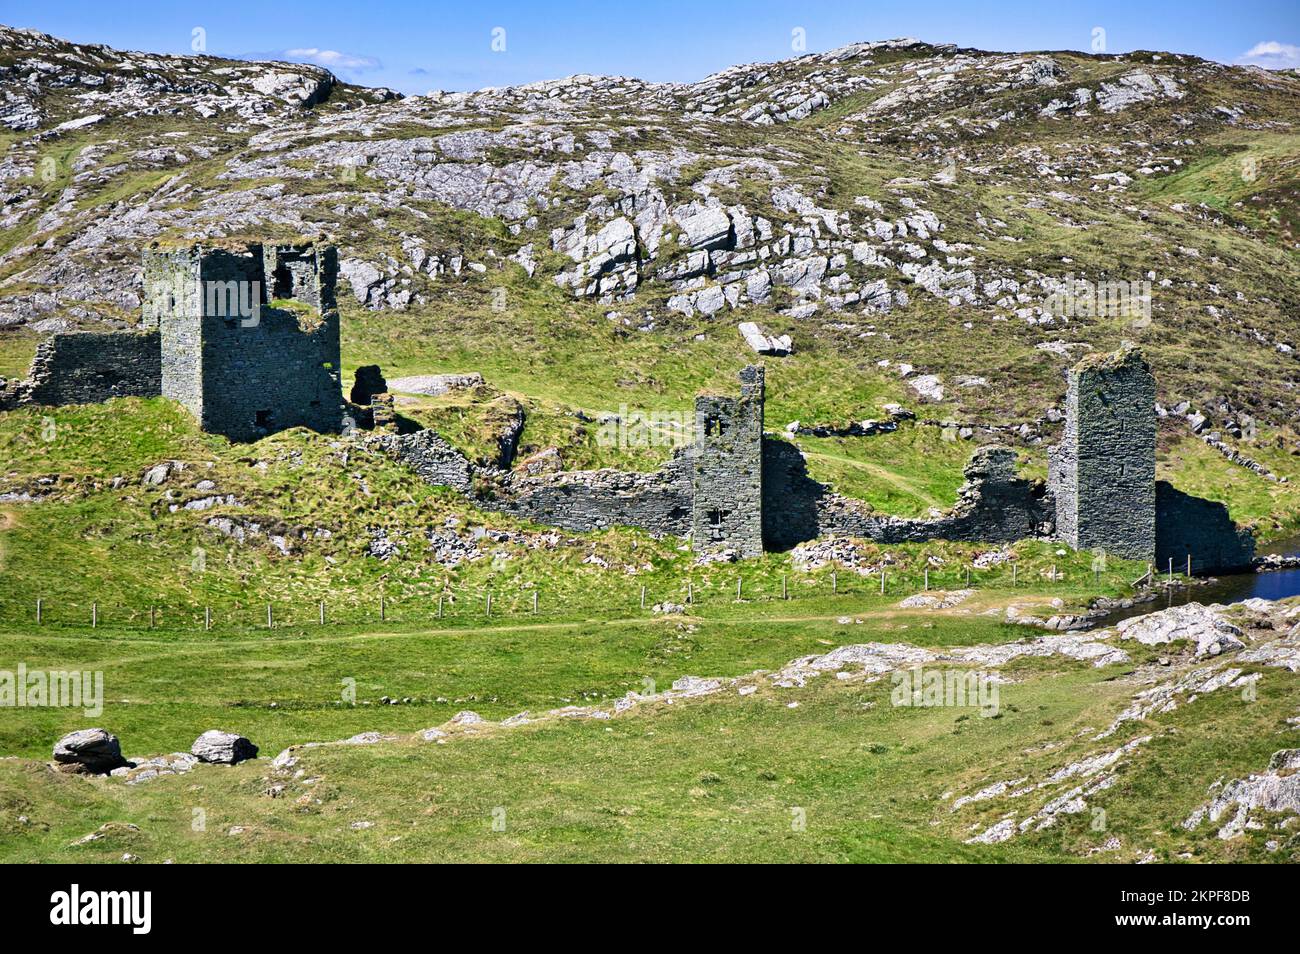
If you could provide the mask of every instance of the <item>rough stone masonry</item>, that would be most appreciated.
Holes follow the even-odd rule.
[[[15,388],[15,404],[59,405],[97,403],[116,397],[157,396],[162,388],[158,332],[55,333],[38,345],[28,378]]]
[[[27,378],[0,389],[0,410],[27,404],[51,406],[102,402],[117,397],[168,396],[189,409],[204,430],[236,440],[251,440],[288,427],[303,426],[322,432],[339,431],[345,414],[340,382],[339,318],[335,297],[337,262],[334,246],[310,243],[277,245],[244,244],[150,247],[143,255],[145,298],[140,332],[106,333],[75,332],[55,334],[40,344]]]
[[[1134,560],[1154,561],[1156,557],[1156,505],[1155,450],[1156,439],[1155,380],[1150,368],[1138,350],[1126,346],[1116,353],[1090,355],[1069,371],[1064,435],[1061,443],[1049,451],[1049,488],[1055,499],[1056,537],[1076,549],[1092,549]]]
[[[978,448],[965,472],[967,479],[951,512],[935,518],[907,519],[874,513],[867,503],[837,494],[807,474],[806,462],[795,445],[763,434],[764,373],[762,367],[750,366],[740,372],[740,396],[705,394],[697,397],[695,442],[680,449],[655,473],[636,473],[609,469],[535,474],[478,467],[432,431],[378,436],[372,439],[431,483],[453,487],[483,506],[572,531],[593,531],[618,526],[637,526],[657,535],[691,536],[693,549],[701,554],[760,555],[764,549],[784,549],[823,535],[860,536],[886,543],[935,539],[1006,542],[1051,532],[1050,506],[1041,483],[1017,476],[1015,451],[1007,447]],[[475,476],[490,482],[490,494],[473,493]]]
[[[740,373],[740,397],[711,394],[697,396],[696,439],[652,474],[607,470],[528,474],[474,466],[462,453],[429,431],[377,439],[431,483],[452,486],[484,505],[526,519],[579,532],[634,525],[658,535],[690,536],[696,552],[754,556],[766,549],[784,549],[820,536],[856,536],[888,544],[943,539],[994,543],[1055,536],[1075,547],[1101,547],[1111,554],[1150,561],[1172,559],[1181,567],[1190,555],[1195,571],[1248,567],[1254,550],[1250,532],[1236,528],[1223,505],[1192,497],[1154,479],[1155,426],[1154,379],[1141,354],[1130,349],[1087,359],[1071,372],[1065,440],[1051,451],[1051,489],[1017,474],[1017,453],[1009,447],[985,446],[974,451],[954,508],[941,515],[913,520],[877,513],[863,501],[840,495],[810,476],[797,446],[763,434],[764,375],[762,367],[749,366]],[[471,491],[476,474],[491,481],[493,493],[479,496]]]
[[[339,318],[335,300],[337,260],[333,246],[311,244],[272,246],[253,243],[242,247],[206,247],[197,245],[171,250],[151,248],[144,253],[145,325],[160,329],[162,378],[161,393],[188,408],[205,431],[222,434],[234,440],[250,440],[288,427],[303,426],[326,433],[340,429],[344,413],[340,380]]]
[[[692,541],[697,553],[732,549],[744,557],[759,556],[763,551],[763,474],[764,368],[749,365],[740,374],[740,396],[698,395],[696,401],[696,439],[692,464]]]
[[[613,470],[534,473],[511,471],[508,461],[481,468],[433,431],[378,435],[374,439],[431,484],[450,486],[486,507],[579,532],[634,525],[658,535],[690,536],[697,553],[749,557],[821,536],[859,536],[887,543],[941,539],[998,542],[1053,535],[1071,546],[1146,561],[1190,561],[1197,571],[1248,566],[1254,551],[1252,535],[1235,527],[1223,505],[1193,497],[1155,480],[1155,380],[1140,352],[1128,346],[1117,353],[1090,356],[1069,372],[1064,439],[1049,452],[1049,486],[1017,476],[1015,450],[988,446],[976,450],[953,509],[923,520],[877,514],[865,502],[840,495],[811,477],[797,446],[764,434],[765,371],[752,365],[739,372],[740,395],[703,394],[696,397],[696,440],[651,474]],[[172,397],[191,411],[204,429],[241,441],[298,425],[329,433],[341,427],[345,410],[339,378],[339,318],[335,301],[336,254],[332,245],[195,245],[168,249],[150,247],[144,258],[145,309],[142,333],[57,334],[39,347],[29,378],[0,390],[0,409],[22,404],[90,403],[130,395]],[[380,369],[369,365],[354,397],[373,406],[384,386]],[[475,489],[480,476],[492,490]]]

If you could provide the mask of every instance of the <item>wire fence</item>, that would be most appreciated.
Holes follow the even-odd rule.
[[[890,597],[934,590],[1022,587],[1028,583],[1014,560],[988,569],[969,565],[890,574],[889,570],[866,573],[831,571],[818,575],[745,578],[741,573],[726,579],[662,581],[585,600],[568,591],[549,593],[542,587],[458,587],[430,596],[392,596],[381,591],[363,599],[354,593],[332,600],[239,599],[206,603],[101,601],[96,599],[37,598],[24,604],[7,600],[0,608],[0,628],[184,630],[215,633],[261,629],[393,625],[460,626],[508,621],[520,622],[571,619],[581,615],[634,616],[688,612],[693,608],[845,597]],[[1135,581],[1106,574],[1107,582],[1132,586],[1158,579],[1154,565]],[[1041,579],[1052,583],[1064,578],[1055,565],[1040,571]],[[1102,571],[1090,573],[1092,583],[1102,584]],[[1167,571],[1171,581],[1176,577],[1171,563]]]

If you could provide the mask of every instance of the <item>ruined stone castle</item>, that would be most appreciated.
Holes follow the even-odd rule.
[[[703,552],[730,548],[747,558],[763,553],[763,502],[762,459],[764,412],[764,369],[751,365],[740,373],[740,397],[701,395],[696,398],[697,439],[691,464],[692,538],[696,551]]]
[[[1087,359],[1068,374],[1066,429],[1061,444],[1051,449],[1048,485],[1017,475],[1017,452],[1004,446],[980,446],[970,459],[955,507],[936,517],[911,519],[879,514],[863,501],[840,495],[812,477],[797,446],[763,433],[764,369],[751,365],[739,373],[739,397],[704,393],[696,398],[695,439],[655,472],[567,471],[537,475],[478,467],[431,430],[376,439],[430,482],[470,492],[475,474],[491,479],[493,494],[481,503],[525,519],[581,532],[631,525],[662,535],[690,536],[695,550],[703,555],[753,556],[823,536],[855,536],[889,544],[937,539],[996,542],[1053,536],[1073,547],[1111,556],[1183,566],[1190,555],[1194,571],[1248,566],[1254,551],[1250,533],[1236,529],[1223,504],[1189,496],[1155,479],[1155,377],[1138,351],[1127,349]]]
[[[470,493],[476,476],[490,484],[490,494],[477,496],[479,503],[531,521],[575,531],[591,531],[632,525],[660,535],[690,536],[696,552],[738,558],[786,548],[820,536],[859,536],[890,543],[939,539],[1010,541],[1050,533],[1052,511],[1042,484],[1016,475],[1016,451],[1003,447],[978,448],[968,465],[956,505],[947,513],[933,518],[909,519],[879,514],[861,500],[839,495],[809,475],[805,460],[795,445],[763,434],[764,375],[761,367],[749,366],[739,373],[739,396],[703,394],[696,397],[694,438],[656,471],[645,473],[609,469],[535,474],[477,466],[433,431],[376,436],[375,441],[430,482]]]
[[[1156,384],[1149,367],[1138,351],[1127,347],[1116,353],[1089,356],[1068,372],[1065,427],[1062,442],[1049,452],[1049,486],[1054,498],[1057,538],[1076,549],[1098,550],[1130,559],[1154,561],[1156,549]]]
[[[204,430],[245,442],[288,427],[305,426],[321,432],[338,431],[344,416],[340,377],[339,320],[335,296],[337,261],[333,246],[312,244],[249,245],[193,245],[177,248],[150,247],[144,254],[144,306],[140,332],[54,334],[39,346],[29,376],[0,398],[0,405],[93,403],[122,396],[171,397],[191,412]]]
[[[1090,356],[1069,372],[1063,441],[1050,450],[1048,484],[1018,476],[1016,451],[992,445],[975,450],[954,508],[930,518],[907,519],[876,513],[866,502],[838,494],[811,477],[796,445],[764,433],[764,368],[748,366],[739,374],[739,395],[704,393],[695,398],[695,438],[653,473],[611,470],[531,473],[524,469],[478,466],[432,430],[376,434],[372,439],[429,483],[452,487],[487,508],[578,532],[633,525],[659,535],[689,536],[702,557],[743,558],[824,536],[855,536],[890,544],[938,539],[995,542],[1052,536],[1077,549],[1182,567],[1189,555],[1196,570],[1246,566],[1253,555],[1253,540],[1233,525],[1223,505],[1189,496],[1155,479],[1155,377],[1138,351],[1127,347],[1116,353]],[[339,318],[335,300],[336,256],[332,245],[307,243],[152,247],[144,254],[144,308],[141,332],[55,334],[39,347],[28,378],[0,391],[0,406],[90,403],[121,396],[167,396],[188,409],[204,430],[243,441],[297,425],[328,433],[340,429],[346,410],[340,382]],[[393,407],[378,367],[371,367],[371,385],[354,387],[352,412],[363,422],[393,421]]]
[[[252,244],[241,248],[188,247],[176,250],[149,249],[144,257],[145,325],[159,329],[161,354],[161,393],[188,408],[204,430],[247,441],[284,428],[303,426],[322,432],[339,430],[343,416],[340,374],[339,318],[335,298],[337,259],[333,246]]]
[[[1115,353],[1090,355],[1068,372],[1065,426],[1061,443],[1049,451],[1048,493],[1053,501],[1055,536],[1075,549],[1151,562],[1162,568],[1191,566],[1193,572],[1249,567],[1255,551],[1251,532],[1237,528],[1223,504],[1187,494],[1156,478],[1156,381],[1148,364],[1137,349],[1127,346]]]

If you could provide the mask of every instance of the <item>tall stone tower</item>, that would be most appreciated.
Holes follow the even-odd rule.
[[[1154,561],[1156,544],[1155,444],[1156,438],[1155,381],[1149,366],[1138,350],[1127,346],[1115,353],[1090,355],[1069,371],[1065,430],[1062,442],[1049,452],[1049,485],[1055,499],[1057,538],[1076,549],[1098,549],[1123,558]]]
[[[707,394],[696,397],[696,439],[692,464],[693,511],[692,517],[693,549],[700,554],[735,548],[744,558],[762,554],[762,455],[764,414],[764,369],[760,366],[747,366],[739,374],[741,389],[739,398]]]
[[[234,440],[251,440],[288,427],[303,426],[326,432],[339,430],[344,416],[340,376],[339,320],[335,297],[337,259],[333,246],[310,244],[265,246],[255,244],[214,246],[194,245],[172,249],[151,247],[144,254],[145,327],[157,327],[161,338],[162,394],[186,406],[205,431],[222,434]]]

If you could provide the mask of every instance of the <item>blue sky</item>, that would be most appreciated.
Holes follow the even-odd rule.
[[[74,41],[161,52],[191,52],[195,28],[203,30],[207,52],[226,56],[257,55],[323,63],[347,80],[417,93],[433,89],[459,90],[528,82],[581,72],[625,74],[652,80],[691,81],[732,64],[790,57],[795,30],[801,29],[808,53],[856,41],[903,36],[993,50],[1093,50],[1095,29],[1102,29],[1106,52],[1154,49],[1191,53],[1224,62],[1300,68],[1300,4],[1293,0],[1097,2],[1077,4],[1041,2],[965,3],[943,0],[788,2],[706,0],[629,3],[589,0],[553,3],[504,0],[445,2],[316,0],[312,3],[229,0],[214,2],[67,0],[38,4],[0,0],[0,22],[42,30]]]

